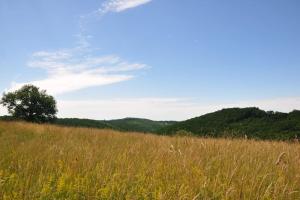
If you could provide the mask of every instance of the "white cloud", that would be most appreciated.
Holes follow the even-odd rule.
[[[90,46],[89,45],[87,41],[87,37],[84,32],[88,31],[86,27],[88,22],[91,19],[100,19],[106,14],[112,12],[117,12],[117,13],[125,11],[129,9],[135,8],[151,2],[153,0],[107,0],[96,10],[90,12],[86,14],[81,15],[78,22],[79,26],[80,32],[77,36],[78,36],[79,43],[82,45]]]
[[[7,115],[8,114],[6,110],[3,106],[0,105],[0,116],[3,115]]]
[[[105,2],[99,10],[100,13],[115,12],[120,12],[124,11],[128,9],[134,8],[148,3],[152,1],[153,0],[109,0]]]
[[[120,82],[129,80],[135,77],[130,72],[142,69],[146,67],[146,64],[134,63],[130,63],[123,60],[120,57],[112,55],[106,56],[91,56],[81,49],[76,48],[72,49],[68,49],[51,52],[47,51],[42,51],[33,53],[32,58],[28,63],[29,67],[45,69],[47,73],[47,78],[21,83],[12,83],[12,87],[8,90],[14,90],[18,89],[25,84],[32,84],[46,90],[53,95],[61,94],[78,90],[94,86],[101,86]]]
[[[91,118],[94,119],[112,119],[130,117],[135,117],[152,119],[157,120],[184,120],[219,110],[223,108],[242,107],[258,107],[264,110],[271,110],[285,112],[289,112],[295,109],[300,109],[300,97],[283,98],[266,100],[261,100],[245,102],[228,103],[217,103],[213,104],[196,102],[189,99],[171,98],[145,98],[119,99],[75,101],[59,101],[59,117],[66,117]]]

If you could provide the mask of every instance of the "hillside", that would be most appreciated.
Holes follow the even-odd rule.
[[[226,199],[230,200],[241,199],[280,199],[289,200],[300,199],[300,187],[299,180],[300,174],[299,155],[300,147],[299,143],[269,142],[239,139],[215,139],[188,137],[172,137],[147,134],[126,133],[106,129],[76,128],[15,122],[0,122],[0,199],[7,200],[45,200],[104,199],[108,200],[125,199],[144,199],[163,200],[192,199],[196,200],[207,199]]]
[[[170,121],[154,121],[146,119],[134,118],[128,118],[113,120],[92,120],[88,119],[66,118],[58,118],[54,123],[54,124],[67,126],[82,127],[97,128],[112,129],[121,131],[138,132],[144,132],[155,133],[159,130],[169,125],[172,125],[176,122]]]
[[[75,127],[81,127],[92,128],[109,129],[116,129],[109,124],[103,121],[99,120],[84,119],[74,118],[59,118],[55,120],[54,124],[59,125]]]
[[[122,119],[113,120],[103,121],[113,127],[116,127],[118,130],[127,131],[146,132],[149,132],[154,133],[163,128],[167,126],[175,124],[177,122],[171,121],[154,121],[146,119],[134,118],[126,118]]]
[[[300,137],[300,111],[294,111],[290,113],[270,112],[266,112],[257,108],[231,108],[229,109],[225,109],[188,120],[171,125],[160,130],[160,133],[165,134],[175,134],[180,131],[185,131],[199,136],[222,137],[245,137],[246,134],[248,138],[271,139],[292,139],[296,137]]]

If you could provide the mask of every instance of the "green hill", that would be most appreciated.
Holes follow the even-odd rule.
[[[116,129],[113,127],[109,124],[103,121],[97,120],[84,119],[72,118],[58,118],[54,123],[54,124],[66,126],[77,127],[97,128],[104,129]]]
[[[106,123],[111,125],[111,126],[116,128],[120,130],[126,131],[145,132],[150,132],[154,133],[163,128],[167,126],[175,124],[177,122],[171,121],[154,121],[146,119],[134,118],[123,118],[125,119],[121,119],[105,121]]]
[[[225,109],[188,120],[174,124],[170,126],[163,128],[159,131],[162,134],[166,134],[168,135],[185,132],[201,136],[218,137],[245,137],[245,135],[250,138],[267,139],[281,139],[283,140],[297,138],[300,136],[300,111],[294,111],[289,113],[271,112],[266,112],[257,108],[231,108],[229,109]]]
[[[101,128],[105,128],[117,130],[121,131],[140,132],[149,132],[154,133],[163,128],[166,126],[174,124],[176,122],[168,121],[154,121],[146,119],[132,118],[128,118],[113,120],[93,120],[87,119],[67,118],[59,118],[61,119],[57,119],[54,123],[59,125],[70,126],[80,127]]]

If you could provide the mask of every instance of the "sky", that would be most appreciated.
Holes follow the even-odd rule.
[[[224,108],[237,107],[258,107],[265,110],[287,112],[300,108],[300,0],[184,0],[36,0],[21,1],[17,0],[0,0],[0,93],[13,91],[25,84],[34,84],[55,97],[58,105],[58,116],[97,119],[112,119],[128,117],[137,117],[158,120],[184,120]],[[0,115],[6,114],[5,108],[0,107]]]

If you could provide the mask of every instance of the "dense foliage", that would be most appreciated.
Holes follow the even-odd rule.
[[[56,103],[55,99],[51,96],[46,94],[46,90],[40,90],[39,88],[32,85],[25,85],[20,89],[13,92],[9,92],[4,94],[0,102],[3,106],[7,107],[8,111],[12,116],[13,118],[33,122],[46,122],[53,121],[56,117],[57,110]]]
[[[183,130],[196,135],[214,137],[245,137],[263,139],[280,139],[278,140],[294,139],[300,137],[300,111],[295,111],[288,113],[273,112],[273,111],[266,112],[257,108],[232,108],[228,109],[225,109],[188,120],[163,128],[159,133],[166,134],[175,134],[179,131]]]
[[[126,131],[146,132],[150,132],[154,133],[166,126],[174,124],[175,123],[177,122],[172,121],[154,121],[146,119],[132,118],[124,118],[126,119],[121,119],[105,121],[107,123],[114,127],[118,128],[119,130]]]
[[[64,118],[62,119],[57,119],[54,123],[56,124],[68,126],[82,127],[97,128],[105,128],[117,130],[122,131],[143,132],[149,132],[154,133],[158,131],[160,129],[166,126],[174,124],[176,122],[168,121],[154,121],[146,119],[132,118],[128,118],[113,120],[94,120],[86,119],[68,118]]]
[[[109,129],[115,129],[115,128],[108,124],[103,121],[97,120],[83,119],[73,118],[59,118],[52,122],[58,125],[68,126],[75,127],[83,127],[92,128]]]

